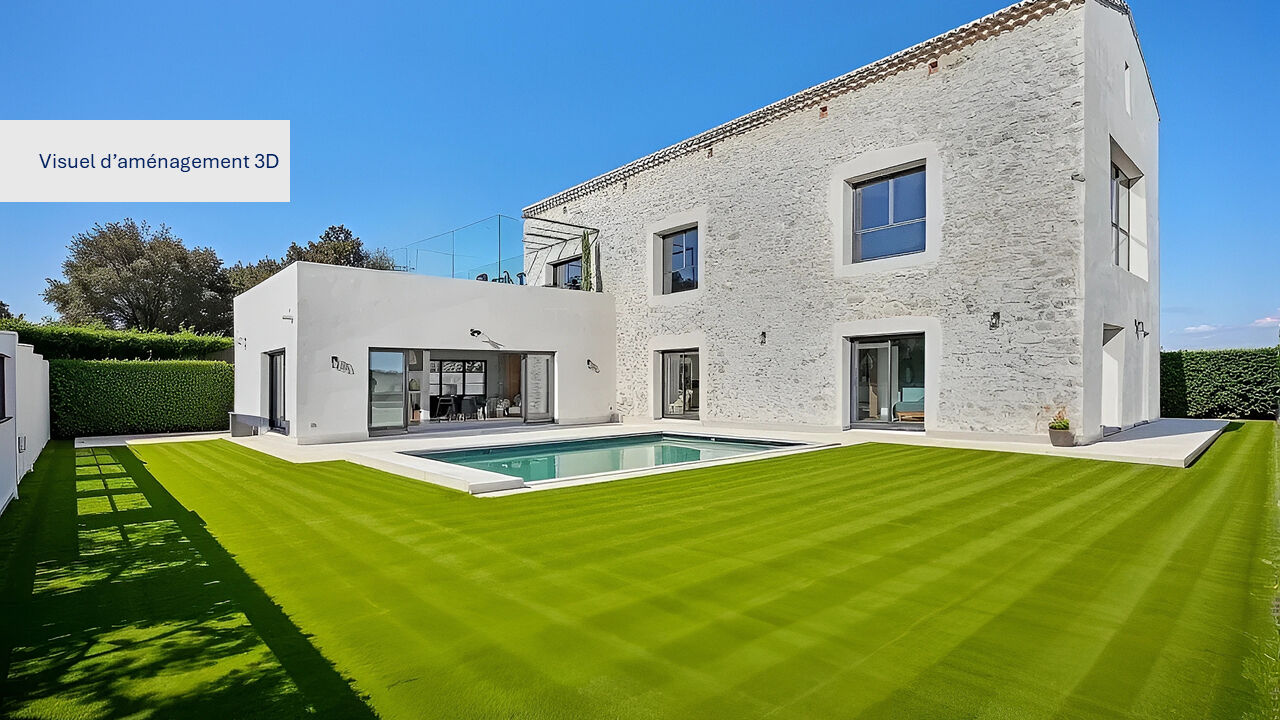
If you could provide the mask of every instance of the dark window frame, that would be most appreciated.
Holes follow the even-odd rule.
[[[666,295],[695,290],[700,287],[699,255],[700,245],[699,226],[695,224],[687,227],[660,234],[660,246],[663,258],[662,265],[662,294]],[[677,268],[673,266],[672,258],[676,241],[680,243],[681,266]],[[692,281],[684,280],[678,288],[673,280],[677,273],[684,275],[685,271],[691,271]],[[692,239],[692,248],[690,248],[689,239]]]
[[[481,377],[486,391],[478,396],[487,396],[487,364],[488,360],[433,358],[429,362],[426,383],[426,392],[428,397],[439,397],[443,395],[443,376],[445,372],[442,367],[442,363],[462,363],[462,370],[449,372],[461,372],[462,380],[458,396],[477,396],[477,393],[467,393],[468,375]],[[477,363],[481,365],[481,370],[468,370],[467,365]],[[431,381],[435,374],[435,382]]]
[[[927,248],[928,199],[927,174],[927,164],[921,163],[887,172],[849,183],[851,191],[851,243],[850,262],[854,264],[888,258],[923,253]],[[906,227],[917,224],[923,226],[925,233],[924,248],[866,258],[862,257],[862,236],[867,233],[893,228]],[[921,199],[924,213],[921,217],[897,222],[894,217],[895,207],[894,197],[896,182],[899,178],[917,174],[922,175],[922,185],[925,194]],[[862,194],[865,189],[886,182],[889,188],[888,203],[888,224],[862,229]]]
[[[1110,190],[1113,264],[1127,271],[1131,271],[1132,233],[1132,190],[1137,178],[1130,177],[1114,161],[1111,166]],[[1121,210],[1121,198],[1125,199]]]
[[[9,399],[7,391],[7,381],[12,358],[6,355],[0,354],[0,423],[4,423],[14,418],[8,411],[9,409]]]
[[[582,256],[575,257],[562,260],[552,263],[553,275],[552,281],[553,287],[572,289],[581,289],[582,269]],[[566,271],[574,265],[578,266],[576,277],[568,275]]]

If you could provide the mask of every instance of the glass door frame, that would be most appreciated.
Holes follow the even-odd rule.
[[[521,353],[521,415],[525,424],[551,423],[555,422],[555,354],[547,352]],[[529,411],[532,394],[533,385],[530,381],[530,358],[545,358],[547,365],[546,390],[546,411],[535,415]]]
[[[684,348],[686,349],[666,350],[659,352],[660,372],[660,418],[667,419],[700,420],[701,365],[699,348]],[[697,372],[690,371],[689,375],[690,385],[678,387],[678,392],[685,394],[691,391],[697,400],[696,410],[690,411],[682,402],[683,411],[678,414],[669,412],[670,402],[667,395],[667,391],[669,387],[668,376],[669,357],[675,357],[677,366],[682,366],[685,360],[692,356],[691,368],[696,366]]]
[[[864,424],[887,425],[892,423],[893,399],[896,395],[898,380],[896,369],[897,359],[897,348],[889,337],[883,338],[853,338],[851,352],[851,388],[850,423],[855,426]],[[886,350],[888,365],[881,377],[887,377],[887,385],[881,393],[877,393],[877,416],[879,416],[882,408],[881,398],[887,398],[889,403],[884,418],[858,418],[859,406],[862,399],[860,389],[860,355],[863,350]],[[877,378],[877,387],[881,384]]]
[[[919,403],[927,407],[929,394],[927,379],[930,360],[927,351],[927,333],[919,331],[908,331],[874,335],[845,337],[848,344],[848,408],[845,420],[845,429],[882,429],[924,431],[927,416],[917,409],[897,410],[899,404]],[[859,419],[859,403],[862,399],[859,381],[860,350],[882,349],[888,346],[889,371],[884,392],[888,392],[888,413],[884,419]],[[915,351],[911,350],[904,356],[904,346],[908,343],[918,343],[911,346],[923,354],[915,373],[909,367],[904,370],[904,358],[911,359]],[[912,391],[916,398],[910,401],[906,399],[906,391]],[[877,402],[880,410],[884,408],[885,402]],[[911,415],[907,419],[900,415]]]
[[[288,435],[288,422],[286,414],[287,398],[287,387],[286,383],[287,371],[287,357],[284,348],[266,353],[268,362],[268,411],[267,416],[269,429]],[[279,369],[277,374],[277,360]]]
[[[371,376],[373,371],[372,362],[373,353],[398,353],[401,357],[401,375],[403,379],[401,393],[401,425],[389,425],[373,426],[373,390],[371,386],[368,394],[366,407],[367,415],[367,427],[370,434],[395,434],[407,432],[409,415],[408,408],[408,353],[406,349],[400,348],[370,347],[368,351],[368,372]]]

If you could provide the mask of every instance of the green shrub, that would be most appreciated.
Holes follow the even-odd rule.
[[[1280,348],[1258,348],[1260,349],[1167,351],[1161,353],[1161,414],[1166,417],[1250,418],[1274,417],[1280,400]]]
[[[74,359],[93,360],[110,359],[133,360],[197,360],[233,347],[233,338],[200,334],[188,331],[172,334],[153,332],[125,331],[57,324],[38,324],[19,319],[2,319],[0,323],[0,331],[17,331],[21,342],[33,345],[35,351],[48,359]]]
[[[144,361],[55,359],[50,362],[50,397],[51,429],[54,437],[65,438],[80,436],[223,430],[228,428],[228,413],[233,407],[234,378],[233,365],[217,361]]]

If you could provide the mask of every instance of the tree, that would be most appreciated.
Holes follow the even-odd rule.
[[[238,262],[228,270],[229,279],[236,295],[240,294],[262,282],[281,270],[285,266],[281,261],[268,256],[252,264],[246,264],[242,262]]]
[[[0,301],[0,319],[9,319],[14,317],[8,305],[2,301]]]
[[[292,242],[282,263],[286,266],[296,261],[302,261],[345,266],[384,270],[394,270],[394,264],[389,254],[384,250],[380,249],[370,253],[364,247],[362,241],[343,225],[331,226],[315,241],[311,241],[305,247]]]
[[[238,263],[229,269],[230,281],[238,295],[265,280],[294,262],[300,261],[383,270],[394,270],[394,263],[387,250],[379,249],[372,252],[365,249],[362,241],[343,225],[331,226],[315,241],[308,242],[305,246],[291,243],[283,259],[277,260],[268,256],[253,264]]]
[[[225,334],[231,330],[231,300],[233,292],[228,273],[215,251],[206,247],[189,248],[164,224],[155,229],[127,218],[121,221],[95,225],[89,232],[77,234],[68,247],[69,255],[62,265],[64,280],[45,279],[48,285],[42,297],[56,308],[65,323],[88,324],[99,322],[111,328],[175,332],[185,327],[199,332]]]

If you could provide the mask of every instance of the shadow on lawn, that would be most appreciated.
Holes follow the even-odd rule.
[[[0,715],[28,717],[137,717],[182,718],[309,717],[374,718],[374,714],[330,664],[204,528],[198,517],[178,503],[146,470],[144,464],[125,448],[78,450],[62,443],[52,444],[21,488],[22,497],[0,519],[1,612],[8,621],[0,625]]]

